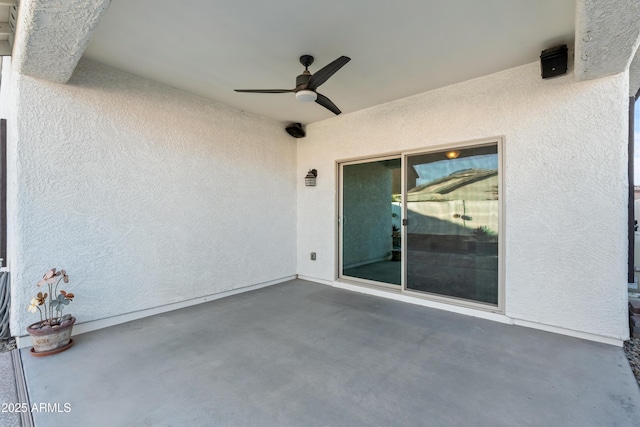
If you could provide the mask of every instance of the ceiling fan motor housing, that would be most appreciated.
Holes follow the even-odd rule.
[[[286,126],[286,130],[292,137],[297,138],[301,138],[305,137],[306,134],[301,124],[302,123],[292,123]]]
[[[302,86],[306,86],[311,76],[311,74],[307,71],[304,72],[304,73],[297,76],[296,81],[296,89],[300,89]]]

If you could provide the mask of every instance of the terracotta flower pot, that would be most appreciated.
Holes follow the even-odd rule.
[[[69,348],[72,344],[71,335],[73,325],[77,319],[74,316],[57,325],[51,326],[41,326],[41,322],[37,322],[27,327],[27,331],[31,338],[34,346],[30,352],[36,356],[44,356],[58,353]]]

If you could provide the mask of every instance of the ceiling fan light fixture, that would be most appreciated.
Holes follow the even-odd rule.
[[[313,57],[310,55],[302,55],[299,60],[305,68],[304,72],[296,77],[296,84],[294,89],[235,89],[236,92],[261,93],[269,93],[274,94],[294,92],[297,100],[303,102],[315,102],[333,113],[337,115],[341,114],[340,110],[330,99],[323,95],[316,92],[316,89],[325,82],[344,65],[350,61],[350,57],[342,56],[330,63],[313,74],[308,71],[308,66],[313,63]]]
[[[301,91],[296,92],[295,96],[298,101],[305,102],[312,102],[316,101],[317,97],[317,93],[313,91],[309,90],[299,90]]]

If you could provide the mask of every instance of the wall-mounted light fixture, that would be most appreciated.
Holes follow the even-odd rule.
[[[313,91],[309,90],[299,90],[301,91],[296,92],[295,96],[298,101],[305,102],[312,102],[316,101],[317,97],[317,93]]]
[[[460,151],[450,151],[445,153],[446,157],[450,159],[455,159],[459,157],[460,153]]]
[[[305,178],[305,186],[314,186],[316,185],[317,171],[316,169],[310,169]]]

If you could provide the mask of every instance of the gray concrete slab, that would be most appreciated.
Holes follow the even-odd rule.
[[[0,355],[0,426],[7,427],[21,427],[19,411],[24,409],[18,399],[17,391],[15,383],[15,377],[12,359],[10,352],[2,352]]]
[[[66,352],[46,358],[33,358],[23,349],[23,361],[31,402],[69,404],[71,412],[34,412],[36,426],[514,426],[640,426],[640,392],[621,348],[468,317],[296,280],[291,282],[77,336],[73,347]]]

